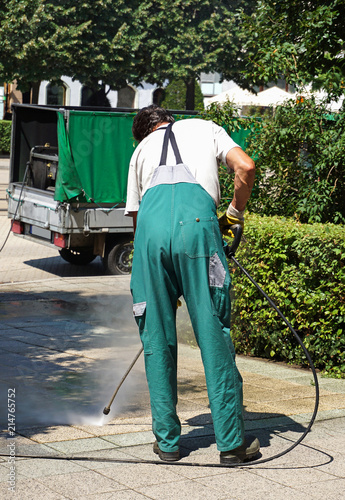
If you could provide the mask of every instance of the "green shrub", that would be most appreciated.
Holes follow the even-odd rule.
[[[11,132],[11,121],[0,120],[0,154],[5,155],[10,154]]]
[[[301,222],[313,223],[318,222],[345,223],[345,108],[330,116],[326,102],[316,103],[314,99],[305,99],[297,103],[292,100],[277,107],[272,116],[268,113],[260,118],[254,116],[249,118],[240,117],[237,106],[228,101],[223,104],[215,103],[205,111],[204,118],[211,119],[225,128],[256,162],[256,180],[251,198],[248,203],[248,209],[258,214],[292,217]],[[222,193],[222,203],[220,208],[224,209],[228,201],[232,199],[233,182],[225,170],[220,168],[220,178]],[[241,141],[241,134],[245,141]]]
[[[322,224],[300,224],[290,219],[274,217],[262,217],[252,214],[247,216],[245,228],[245,242],[240,245],[236,257],[275,303],[298,332],[310,354],[316,367],[333,376],[345,377],[345,229],[342,225]],[[308,365],[303,351],[285,324],[240,270],[232,262],[233,271],[234,297],[232,335],[236,352],[283,361],[301,366]]]
[[[296,218],[302,222],[322,222],[345,223],[345,159],[344,155],[345,143],[345,109],[331,116],[327,110],[327,102],[316,103],[314,99],[306,99],[301,102],[290,101],[277,107],[272,118],[265,118],[260,129],[254,129],[247,152],[256,158],[257,175],[256,184],[259,188],[252,197],[248,206],[253,212],[264,215],[277,215]]]

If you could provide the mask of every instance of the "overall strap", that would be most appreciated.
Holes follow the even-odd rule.
[[[167,128],[165,133],[164,138],[161,157],[159,165],[166,165],[169,140],[170,140],[176,160],[176,164],[180,164],[183,163],[181,157],[176,141],[175,136],[172,130],[172,123],[170,123]]]

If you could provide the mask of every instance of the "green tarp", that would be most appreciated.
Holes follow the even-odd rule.
[[[108,203],[115,205],[126,201],[127,179],[130,159],[136,145],[132,135],[132,124],[135,113],[106,112],[69,110],[66,124],[63,110],[57,112],[58,118],[57,126],[58,137],[59,162],[54,199],[61,202],[75,200],[90,202],[101,204]],[[249,130],[241,130],[231,133],[232,139],[245,149],[246,145],[246,140]],[[176,119],[191,118],[197,117],[197,115],[174,115]]]
[[[134,114],[79,111],[69,111],[67,127],[62,113],[58,111],[58,131],[59,165],[55,191],[55,200],[63,202],[77,197],[88,202],[117,204],[125,201],[126,197],[127,178],[130,159],[135,147],[134,141],[131,130]]]
[[[240,129],[236,131],[231,132],[230,134],[232,139],[245,150],[247,145],[247,138],[251,131],[249,128],[247,129]]]

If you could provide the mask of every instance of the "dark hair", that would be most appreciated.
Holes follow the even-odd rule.
[[[141,109],[135,117],[134,117],[132,129],[133,135],[136,140],[140,142],[153,131],[154,127],[158,125],[163,122],[173,123],[175,121],[173,117],[169,111],[156,105],[151,105]]]

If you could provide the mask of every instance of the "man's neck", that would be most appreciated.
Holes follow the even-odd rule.
[[[152,129],[152,132],[156,130],[162,126],[164,125],[168,125],[170,123],[168,122],[162,122],[158,124]]]

